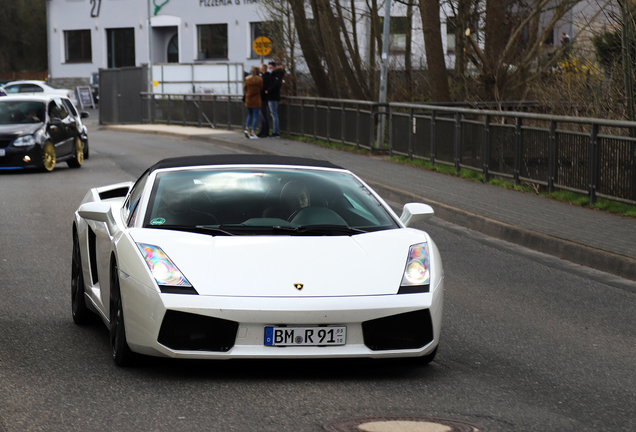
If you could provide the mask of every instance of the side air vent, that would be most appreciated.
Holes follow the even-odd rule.
[[[123,197],[127,195],[129,188],[127,187],[120,187],[122,188],[118,188],[110,190],[109,190],[99,193],[100,200],[104,200],[112,198]]]
[[[433,340],[433,333],[432,322],[429,310],[425,309],[381,318],[363,322],[362,326],[364,342],[367,347],[373,351],[386,350],[413,349],[421,348],[429,343]]]
[[[234,321],[177,311],[168,310],[164,317],[159,334],[158,342],[168,348],[176,350],[226,352],[234,346],[239,323]]]
[[[88,234],[89,250],[88,248],[89,255],[90,265],[92,284],[95,285],[99,280],[97,267],[96,250],[96,236],[93,230],[88,226]]]

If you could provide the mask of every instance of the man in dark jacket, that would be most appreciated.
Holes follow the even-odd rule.
[[[260,138],[269,138],[269,122],[268,97],[266,91],[268,87],[271,80],[271,75],[266,65],[263,62],[260,67],[261,75],[262,80],[263,78],[263,89],[261,92],[261,98],[262,106],[260,114],[261,120],[261,127],[258,136]]]
[[[280,100],[280,92],[285,72],[284,68],[281,66],[277,67],[276,62],[271,61],[268,66],[270,75],[268,84],[264,85],[266,95],[268,102],[270,112],[272,116],[273,130],[272,138],[280,138],[278,111],[278,104]]]

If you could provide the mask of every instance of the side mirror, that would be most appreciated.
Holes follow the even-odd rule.
[[[400,219],[407,227],[412,225],[417,222],[422,221],[428,220],[434,215],[434,211],[432,207],[426,204],[420,203],[408,203],[404,205],[402,213]]]
[[[91,115],[87,112],[83,111],[81,112],[80,113],[80,118],[83,119],[87,118]]]
[[[110,203],[100,202],[90,202],[84,204],[80,206],[78,212],[81,217],[85,219],[103,222],[108,222],[111,217],[111,207]]]

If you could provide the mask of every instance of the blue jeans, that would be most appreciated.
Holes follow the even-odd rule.
[[[252,131],[255,130],[257,123],[259,115],[259,108],[249,108],[248,106],[248,114],[246,124],[246,128],[250,129],[250,121],[252,122],[252,126],[251,127]]]
[[[278,101],[268,101],[270,113],[271,113],[272,119],[273,134],[278,135],[279,135],[279,127],[278,106]]]

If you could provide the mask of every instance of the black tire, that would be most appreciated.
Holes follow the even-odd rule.
[[[84,158],[85,160],[89,159],[89,143],[87,138],[83,143],[84,145]]]
[[[118,267],[116,262],[113,258],[110,275],[110,287],[111,291],[110,306],[110,337],[112,352],[112,357],[117,365],[123,367],[131,365],[134,359],[134,355],[127,344],[122,300],[120,288]]]
[[[78,236],[74,228],[73,233],[73,247],[72,264],[71,287],[72,317],[76,325],[84,325],[92,323],[95,317],[95,315],[87,308],[84,294],[85,290],[82,268],[80,248]]]
[[[72,159],[68,160],[67,165],[71,168],[79,168],[82,166],[84,159],[84,148],[83,143],[79,137],[75,137],[75,149],[74,154]]]

